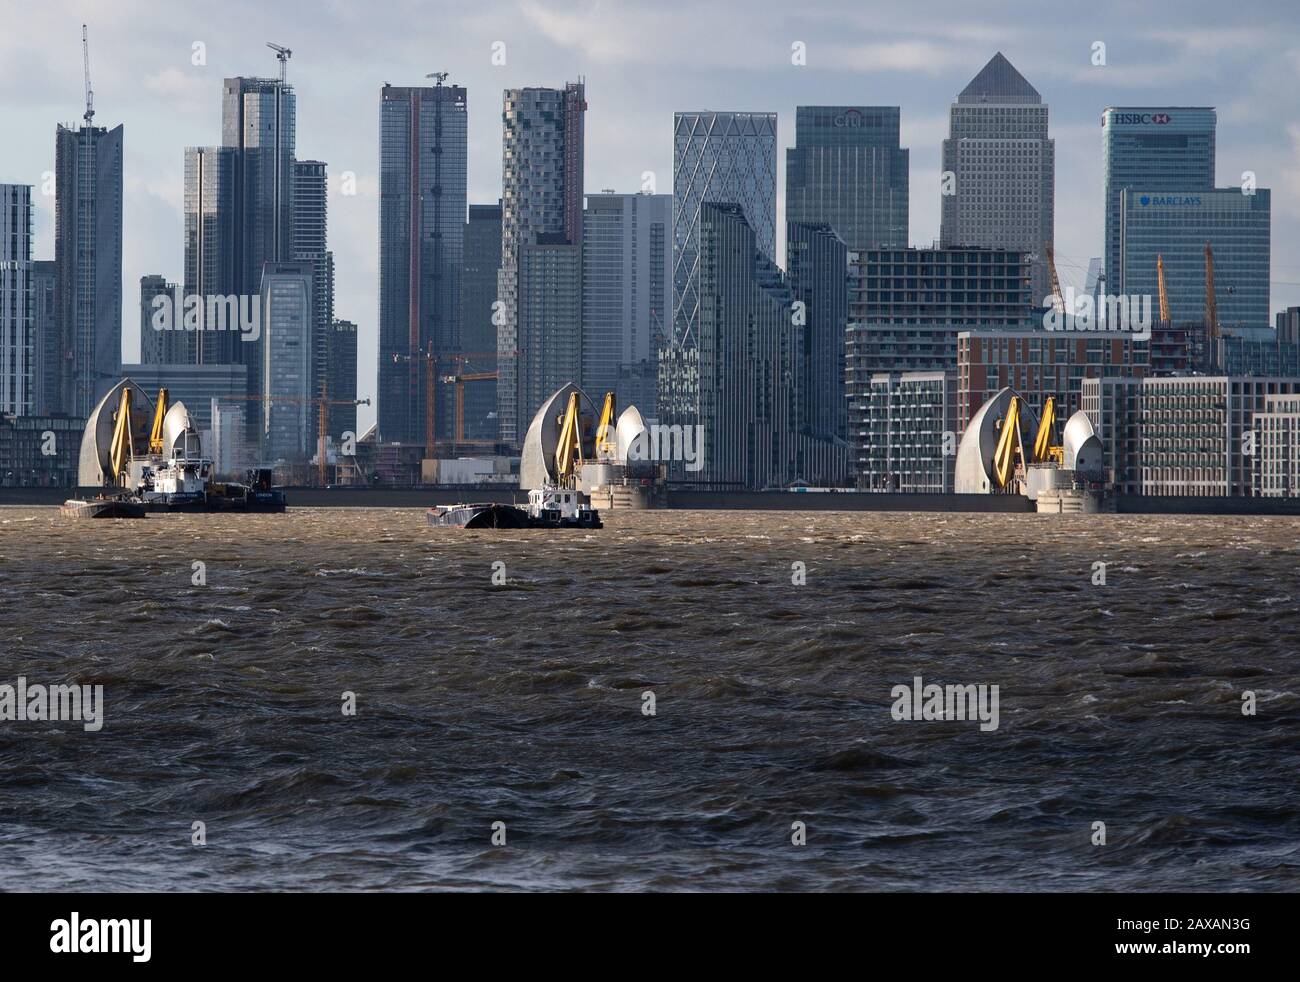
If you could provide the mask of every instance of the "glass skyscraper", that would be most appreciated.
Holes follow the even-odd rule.
[[[455,368],[447,356],[459,350],[459,289],[467,199],[467,89],[458,86],[404,87],[385,85],[381,93],[380,144],[378,431],[383,442],[424,443],[426,426],[426,364],[412,355],[431,353],[442,360],[434,373]],[[452,392],[442,385],[435,408],[436,437],[447,438],[454,427]]]
[[[499,201],[494,204],[470,204],[464,234],[464,245],[460,295],[460,321],[462,350],[473,355],[465,364],[465,371],[479,373],[497,371],[497,327],[493,319],[493,305],[497,298],[497,281],[501,263],[501,231],[502,209]],[[480,380],[466,385],[464,391],[465,438],[475,440],[496,440],[498,436],[496,412],[497,380]]]
[[[123,225],[123,126],[108,129],[87,124],[74,129],[59,125],[56,134],[55,252],[59,325],[60,396],[51,409],[87,418],[101,397],[120,378],[121,356]]]
[[[674,325],[673,345],[690,347],[695,343],[700,307],[699,271],[699,229],[702,207],[707,203],[739,205],[758,248],[769,261],[775,261],[776,189],[776,114],[735,112],[677,112],[674,119],[673,238]]]
[[[1211,107],[1108,107],[1102,114],[1104,162],[1105,228],[1104,266],[1106,277],[1103,292],[1113,294],[1121,293],[1121,193],[1126,188],[1139,188],[1149,193],[1156,192],[1190,194],[1213,190],[1215,180],[1216,111]]]
[[[1162,258],[1173,323],[1204,322],[1206,287],[1205,243],[1213,249],[1215,289],[1218,321],[1222,327],[1269,328],[1270,250],[1270,190],[1260,189],[1249,195],[1236,188],[1169,194],[1139,188],[1127,188],[1120,192],[1120,277],[1117,292],[1128,296],[1151,296],[1152,318],[1158,317],[1157,257]]]
[[[843,106],[799,106],[796,111],[796,146],[786,150],[786,223],[823,224],[831,226],[851,251],[893,246],[904,247],[908,244],[909,220],[909,150],[900,147],[900,111],[898,107]]]
[[[35,378],[34,298],[32,260],[32,212],[31,189],[30,185],[0,184],[0,413],[25,416],[33,414]]]

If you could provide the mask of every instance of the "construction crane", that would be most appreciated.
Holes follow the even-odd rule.
[[[496,380],[500,377],[498,371],[443,375],[440,380],[444,384],[452,384],[456,386],[455,393],[455,432],[454,439],[457,444],[494,445],[496,441],[488,440],[466,440],[464,433],[464,383],[468,382],[490,380]]]
[[[279,63],[280,81],[282,85],[286,83],[287,77],[287,62],[292,56],[292,51],[288,48],[272,42],[266,42],[267,47],[276,52],[276,58]]]
[[[328,432],[328,407],[333,406],[351,406],[370,405],[370,399],[329,399],[327,385],[322,388],[322,395],[305,397],[274,395],[270,396],[256,395],[224,395],[219,398],[225,400],[237,400],[298,405],[307,404],[316,406],[318,419],[318,484],[323,487],[327,484],[327,466],[325,449]]]
[[[1162,255],[1158,254],[1157,259],[1157,275],[1160,317],[1160,321],[1165,324],[1170,324],[1172,320],[1164,270]]]
[[[91,126],[94,117],[93,100],[93,94],[90,77],[88,39],[88,32],[87,25],[83,23],[82,29],[84,77],[85,81],[85,94],[86,108],[83,117],[86,126]]]
[[[494,358],[504,354],[517,354],[517,352],[464,352],[445,354],[434,354],[431,342],[425,350],[418,350],[411,354],[393,353],[393,363],[412,362],[425,362],[425,437],[426,457],[431,458],[436,456],[435,424],[436,420],[436,367],[438,363],[463,363],[472,358]],[[465,381],[476,380],[467,375],[458,374],[441,377],[443,382],[454,381],[461,378]],[[457,433],[463,437],[463,422],[458,420]],[[463,415],[463,402],[458,406],[458,415]],[[473,373],[491,377],[495,377],[494,373]],[[458,399],[464,397],[458,391]]]
[[[1053,247],[1049,244],[1045,244],[1045,253],[1049,271],[1051,287],[1053,292],[1053,305],[1057,312],[1064,316],[1065,312],[1064,296],[1062,292],[1055,262]]]

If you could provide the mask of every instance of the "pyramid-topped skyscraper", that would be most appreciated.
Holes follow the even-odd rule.
[[[1050,290],[1045,253],[1054,236],[1054,141],[1048,137],[1048,108],[1037,91],[999,51],[959,94],[950,111],[950,136],[944,141],[942,154],[944,177],[941,205],[941,246],[976,246],[1017,249],[1031,257],[1031,297],[1040,305]]]

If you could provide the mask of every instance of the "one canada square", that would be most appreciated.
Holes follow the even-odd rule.
[[[976,246],[1015,250],[1028,254],[1031,261],[1031,297],[1036,304],[1042,302],[1050,290],[1045,250],[1052,245],[1054,233],[1054,141],[1048,137],[1048,108],[1037,91],[999,51],[959,95],[950,112],[950,135],[943,143],[943,180],[940,241],[943,247]]]

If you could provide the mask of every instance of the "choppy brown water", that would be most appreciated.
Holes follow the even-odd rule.
[[[52,509],[0,508],[0,681],[103,683],[107,708],[103,731],[85,734],[78,723],[0,722],[0,889],[409,889],[494,887],[628,889],[1296,889],[1300,882],[1297,697],[1300,687],[1300,520],[1265,518],[713,512],[610,513],[597,533],[469,532],[426,528],[420,510],[304,509],[281,516],[152,516],[143,522],[62,524]],[[988,733],[972,722],[897,722],[890,716],[891,688],[921,675],[927,682],[999,684],[1000,728]],[[192,822],[206,823],[207,846],[191,846]],[[791,845],[793,821],[806,822],[808,845]],[[1242,691],[1256,693],[1258,715],[1242,716]],[[357,693],[358,715],[341,714],[343,691]],[[794,562],[807,564],[807,585],[791,585]],[[495,821],[506,823],[507,845],[490,844]],[[1096,821],[1106,822],[1107,845],[1090,844]],[[1091,584],[1096,561],[1107,562],[1105,587]],[[206,586],[192,585],[194,561],[206,564]],[[642,715],[645,691],[655,692],[657,716]],[[506,585],[492,584],[493,562],[505,563]]]

